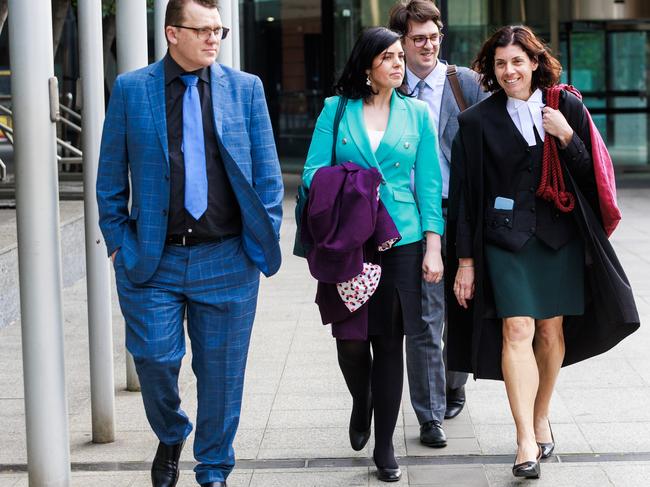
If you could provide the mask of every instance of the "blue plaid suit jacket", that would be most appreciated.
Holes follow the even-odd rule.
[[[99,223],[110,255],[119,248],[129,279],[136,283],[146,282],[156,271],[163,250],[167,229],[170,187],[165,97],[164,69],[162,61],[138,70],[121,75],[116,79],[105,119],[101,145],[96,189],[99,211]],[[281,173],[262,85],[258,77],[215,64],[211,68],[211,95],[216,134],[225,168],[241,209],[243,227],[242,240],[245,252],[260,270],[269,277],[280,268],[279,228],[281,223],[283,191]],[[129,195],[132,201],[130,211],[128,207]]]

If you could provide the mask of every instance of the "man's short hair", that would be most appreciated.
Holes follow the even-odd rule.
[[[408,35],[409,21],[417,23],[423,23],[432,20],[441,32],[443,25],[440,12],[432,0],[399,0],[391,9],[389,15],[389,28],[399,33],[403,36]]]
[[[184,8],[187,3],[193,2],[208,8],[218,8],[218,0],[169,0],[166,10],[165,19],[165,27],[174,25],[178,25],[182,23],[184,19]]]

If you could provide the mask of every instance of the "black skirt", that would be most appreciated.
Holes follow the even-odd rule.
[[[424,331],[426,324],[422,318],[422,309],[421,298],[423,246],[422,241],[394,247],[387,251],[379,253],[379,264],[381,268],[381,276],[378,287],[369,301],[368,335],[376,335],[416,334]]]
[[[533,236],[518,252],[512,252],[493,245],[486,245],[485,250],[488,272],[494,295],[498,318],[524,316],[539,319],[570,315],[582,315],[584,311],[584,254],[582,240],[575,238],[556,251],[551,248]]]

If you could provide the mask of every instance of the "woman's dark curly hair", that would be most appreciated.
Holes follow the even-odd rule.
[[[380,54],[401,38],[400,34],[383,27],[372,27],[362,31],[354,46],[338,81],[334,86],[334,90],[337,95],[352,99],[365,99],[375,94],[370,85],[366,85],[367,75],[366,71],[372,69],[372,61]]]
[[[505,26],[496,31],[483,45],[472,65],[472,69],[479,73],[481,77],[481,83],[486,91],[493,92],[500,88],[494,71],[495,53],[497,48],[514,44],[518,46],[533,60],[537,61],[538,67],[532,74],[531,88],[533,92],[537,88],[545,89],[556,85],[559,81],[562,67],[559,61],[552,55],[550,51],[535,35],[529,27],[520,25],[514,26]]]

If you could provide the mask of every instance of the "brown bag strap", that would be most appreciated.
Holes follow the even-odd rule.
[[[457,69],[456,65],[451,65],[451,64],[447,66],[447,70],[446,75],[449,81],[457,104],[461,112],[465,110],[468,106],[464,98],[458,78],[457,73]]]

